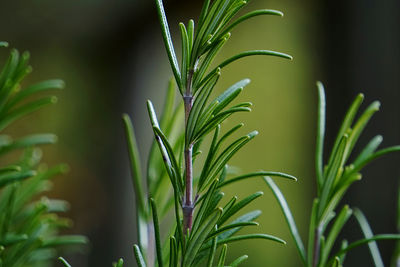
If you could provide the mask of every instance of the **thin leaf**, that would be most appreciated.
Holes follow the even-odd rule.
[[[172,235],[170,238],[170,250],[169,261],[170,267],[177,267],[178,265],[178,254],[176,240]]]
[[[243,208],[259,197],[263,196],[263,192],[259,191],[259,192],[254,193],[249,196],[248,196],[236,204],[231,208],[225,211],[224,212],[221,217],[219,221],[218,220],[218,225],[222,225],[225,222],[235,214]]]
[[[286,243],[285,241],[277,237],[271,235],[265,234],[249,234],[245,235],[235,236],[229,238],[223,239],[219,239],[217,243],[217,247],[218,246],[222,244],[225,244],[239,241],[253,239],[261,239],[270,240],[285,245]],[[210,246],[211,245],[206,245],[201,249],[208,249]]]
[[[203,83],[203,81],[207,80],[208,76],[210,74],[215,72],[217,68],[222,68],[235,61],[244,57],[259,55],[272,56],[280,57],[292,60],[291,56],[287,54],[274,51],[266,50],[254,50],[250,51],[246,51],[238,54],[226,60],[221,63],[204,78],[199,84],[200,87]]]
[[[256,210],[245,214],[232,221],[231,224],[235,224],[245,222],[253,221],[258,218],[261,214],[261,212],[260,210]],[[218,239],[224,239],[228,238],[232,236],[240,230],[242,228],[233,228],[231,229],[220,234],[219,233]]]
[[[248,259],[248,255],[243,255],[239,257],[232,262],[229,266],[232,267],[236,267],[241,263],[247,259]]]
[[[350,250],[362,245],[367,244],[371,242],[382,240],[400,240],[400,234],[378,234],[380,235],[376,235],[370,238],[367,238],[356,241],[348,245],[347,247],[343,248],[337,252],[334,256],[340,256]]]
[[[191,265],[208,234],[215,226],[217,222],[221,215],[222,211],[221,209],[216,209],[212,215],[210,215],[204,223],[198,230],[190,239],[183,261],[183,266],[191,266]]]
[[[209,256],[208,255],[207,267],[212,267],[217,246],[217,237],[214,237],[212,241],[212,245],[210,249]],[[218,228],[217,224],[214,229],[214,231],[217,231]]]
[[[136,204],[139,212],[137,216],[142,216],[147,217],[146,211],[145,200],[144,188],[142,184],[142,174],[140,164],[140,158],[133,126],[129,116],[127,114],[123,114],[123,119],[125,132],[128,148],[132,178],[133,188],[135,192]],[[140,231],[137,232],[140,233]]]
[[[136,262],[138,265],[138,267],[146,267],[146,263],[145,262],[142,254],[138,245],[135,244],[133,247],[134,251],[134,255],[135,255]]]
[[[322,190],[321,192],[319,206],[318,217],[321,218],[324,211],[326,211],[327,202],[329,201],[331,192],[333,192],[333,186],[336,178],[342,166],[345,151],[347,144],[348,136],[344,135],[341,139],[339,145],[336,150],[332,153],[333,157],[332,163],[328,166],[327,170],[326,177],[322,186]]]
[[[264,9],[260,10],[256,10],[248,13],[239,18],[228,26],[219,36],[222,36],[229,32],[239,24],[253,17],[263,15],[270,15],[283,16],[283,13],[280,11],[267,9]]]
[[[317,128],[316,145],[315,164],[317,179],[318,191],[320,192],[321,188],[323,184],[324,177],[323,176],[323,150],[325,130],[325,117],[326,107],[325,94],[325,90],[321,82],[317,82],[319,100],[318,103],[318,113]]]
[[[59,90],[64,88],[65,84],[63,80],[55,79],[53,80],[46,80],[30,86],[24,90],[20,90],[13,98],[8,101],[4,109],[7,110],[29,96],[30,96],[36,93],[49,90],[57,89]]]
[[[31,102],[20,107],[16,109],[5,115],[3,119],[0,123],[0,131],[7,127],[8,125],[17,119],[25,115],[33,112],[37,110],[46,105],[53,104],[57,103],[57,98],[53,96],[51,97],[45,97],[41,99]]]
[[[9,151],[16,149],[24,148],[32,146],[48,144],[53,144],[57,142],[57,136],[53,134],[33,134],[35,135],[30,135],[14,141],[8,145],[0,147],[0,154],[3,154]]]
[[[164,9],[162,0],[156,0],[157,9],[158,15],[162,29],[162,34],[165,47],[167,51],[168,56],[170,63],[176,82],[179,86],[181,92],[183,95],[183,86],[185,86],[181,84],[180,73],[180,72],[172,40],[170,33],[168,24]]]
[[[159,267],[163,267],[163,261],[161,245],[160,229],[159,226],[158,216],[154,200],[153,198],[150,198],[150,201],[153,218],[154,232],[156,246],[156,250],[158,265]]]
[[[210,234],[208,237],[208,239],[212,238],[215,236],[217,236],[222,233],[232,229],[238,228],[238,230],[244,227],[245,226],[256,226],[260,225],[256,222],[248,221],[250,222],[246,222],[232,223],[223,227],[219,228],[218,230],[211,233]]]
[[[354,211],[354,215],[356,218],[360,226],[365,237],[366,238],[371,238],[374,236],[370,226],[364,214],[359,209],[355,209]],[[382,259],[376,242],[372,241],[368,243],[368,244],[371,255],[374,261],[376,267],[384,267],[384,264]]]
[[[60,236],[52,237],[43,241],[42,246],[43,248],[50,247],[58,246],[73,245],[83,245],[88,243],[88,239],[84,236],[78,235],[63,235],[65,236]]]
[[[64,266],[65,267],[72,267],[63,257],[59,257],[58,260],[62,262]]]
[[[286,178],[292,180],[297,181],[297,178],[291,175],[284,173],[280,172],[264,171],[258,171],[260,172],[255,172],[246,174],[232,178],[223,182],[218,185],[218,188],[246,179],[251,178],[262,176],[270,176]]]
[[[335,140],[335,142],[333,146],[332,151],[336,151],[338,146],[341,141],[343,136],[351,126],[355,116],[364,98],[364,94],[358,94],[357,96],[348,110],[346,114],[340,129],[339,128],[338,134]],[[332,153],[327,164],[329,167],[332,163],[334,155]]]
[[[374,153],[383,140],[382,136],[380,135],[376,136],[365,146],[365,147],[357,157],[352,164],[354,166],[359,165],[366,159]]]
[[[337,239],[337,238],[343,227],[348,220],[352,214],[352,210],[347,206],[349,205],[345,205],[340,212],[337,217],[332,227],[326,240],[324,249],[321,252],[320,265],[323,266],[325,265],[330,254],[334,244]]]
[[[286,200],[283,195],[279,189],[270,177],[266,176],[265,178],[264,176],[264,181],[265,181],[272,191],[280,206],[284,215],[289,228],[291,234],[301,258],[304,265],[307,266],[306,252],[301,238],[297,229],[297,228],[296,224]]]
[[[225,243],[223,246],[218,260],[217,267],[224,267],[225,260],[227,251],[227,246]]]
[[[25,172],[6,173],[7,174],[0,175],[0,188],[10,183],[22,180],[33,176],[36,175],[36,171],[23,171]]]

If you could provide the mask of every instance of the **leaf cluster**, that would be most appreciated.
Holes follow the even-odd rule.
[[[64,83],[60,80],[49,80],[32,85],[22,89],[21,83],[24,77],[31,72],[32,68],[28,65],[29,53],[20,54],[16,49],[12,49],[9,58],[1,70],[0,77],[0,153],[1,160],[0,175],[0,266],[48,266],[51,260],[55,258],[57,254],[56,249],[61,246],[67,246],[87,243],[86,238],[82,236],[64,235],[57,235],[60,230],[71,226],[71,221],[57,215],[68,210],[69,205],[66,201],[44,197],[43,193],[51,189],[51,181],[55,176],[66,172],[68,168],[63,164],[50,167],[40,163],[42,155],[39,145],[56,143],[57,137],[52,134],[33,134],[15,139],[4,133],[4,129],[18,119],[37,110],[46,105],[57,102],[55,96],[43,96],[42,92],[64,88]],[[15,153],[21,154],[19,158],[13,160]],[[7,46],[6,42],[0,42],[0,46]]]
[[[157,9],[162,27],[162,35],[176,84],[183,101],[175,105],[175,90],[174,81],[170,81],[162,115],[159,121],[153,104],[148,100],[147,106],[153,132],[155,137],[147,162],[147,174],[143,175],[132,124],[127,114],[123,117],[128,142],[133,182],[137,205],[138,245],[133,246],[138,266],[152,266],[156,263],[160,266],[198,266],[205,263],[209,266],[226,266],[227,243],[250,239],[264,239],[285,243],[282,239],[270,235],[258,233],[245,235],[236,235],[241,228],[259,225],[255,221],[262,211],[256,210],[240,215],[240,210],[264,194],[259,191],[240,200],[235,197],[225,200],[223,190],[224,186],[247,179],[268,175],[297,180],[292,176],[284,173],[260,171],[229,178],[232,170],[228,165],[230,159],[245,145],[257,135],[257,130],[235,138],[239,129],[244,125],[241,123],[224,132],[221,128],[224,121],[236,112],[250,112],[251,102],[233,103],[250,81],[246,78],[234,84],[216,97],[212,98],[223,67],[241,58],[254,55],[269,55],[292,59],[289,55],[267,50],[254,50],[244,52],[227,59],[210,70],[215,57],[229,38],[231,31],[240,23],[258,15],[274,15],[283,16],[281,12],[273,10],[256,10],[235,19],[236,15],[247,3],[246,1],[228,0],[205,1],[196,28],[194,21],[190,20],[187,25],[180,23],[182,50],[180,64],[178,63],[162,1],[156,0]],[[170,226],[166,238],[162,238],[159,225],[167,222]],[[248,257],[244,255],[228,265],[236,266]],[[212,135],[210,145],[203,141],[208,135]],[[168,220],[168,213],[173,213],[174,221]],[[155,247],[150,245],[148,240],[155,240]],[[203,161],[198,161],[197,157],[203,157]],[[195,196],[192,203],[191,193]],[[191,167],[198,164],[198,168]]]
[[[322,83],[318,82],[319,103],[315,165],[317,188],[317,196],[313,203],[310,220],[308,244],[306,249],[299,234],[293,217],[284,197],[274,182],[270,177],[265,177],[264,180],[273,192],[281,207],[303,264],[310,267],[341,266],[348,251],[363,244],[368,244],[376,267],[383,266],[377,245],[375,241],[387,239],[400,239],[400,234],[385,234],[373,235],[368,223],[361,211],[357,209],[351,209],[348,205],[338,208],[340,201],[351,185],[355,182],[361,180],[361,170],[370,162],[386,154],[400,150],[400,146],[394,146],[378,150],[378,147],[382,141],[382,137],[378,135],[371,140],[358,155],[354,156],[354,160],[350,161],[350,156],[361,134],[374,113],[379,110],[379,102],[375,101],[368,106],[356,120],[356,116],[364,97],[360,93],[355,99],[346,114],[338,133],[328,160],[324,167],[323,160],[325,125],[325,93]],[[338,251],[333,251],[335,243],[337,243],[338,236],[352,214],[359,223],[365,238],[351,243],[344,239],[340,244]]]

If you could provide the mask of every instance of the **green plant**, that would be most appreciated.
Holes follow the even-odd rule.
[[[0,74],[0,155],[1,159],[0,176],[0,266],[11,266],[15,267],[22,266],[49,266],[57,254],[56,248],[61,246],[81,244],[86,243],[86,238],[82,236],[64,235],[58,235],[59,231],[71,225],[71,220],[59,217],[58,213],[67,211],[69,205],[66,201],[46,198],[42,194],[51,188],[51,179],[59,174],[65,173],[68,169],[66,165],[62,164],[48,168],[45,164],[40,164],[42,153],[37,146],[47,144],[54,144],[58,138],[52,134],[33,134],[14,139],[4,133],[4,129],[18,119],[49,104],[55,103],[57,99],[55,96],[44,96],[40,93],[51,90],[64,88],[64,83],[60,80],[50,80],[41,82],[22,89],[21,84],[24,77],[31,72],[32,68],[28,65],[29,53],[25,51],[21,56],[17,50],[12,49],[9,57]],[[8,43],[0,42],[0,46],[6,47]],[[16,152],[21,154],[19,158],[15,159]]]
[[[234,113],[250,111],[251,103],[245,102],[229,106],[238,96],[249,82],[246,78],[233,85],[213,100],[209,101],[210,97],[225,66],[243,57],[258,55],[268,55],[291,59],[289,55],[277,52],[265,50],[246,51],[227,59],[210,70],[214,58],[229,38],[231,30],[240,23],[255,16],[264,15],[273,15],[282,16],[281,12],[273,10],[259,10],[250,12],[235,20],[231,20],[247,3],[246,1],[228,0],[205,1],[201,14],[195,28],[193,19],[186,24],[180,23],[182,55],[179,66],[161,0],[156,0],[163,38],[176,83],[183,102],[174,106],[175,92],[173,80],[169,84],[162,117],[159,123],[152,103],[148,101],[147,106],[155,138],[148,160],[147,174],[145,180],[140,169],[140,163],[133,128],[128,116],[124,115],[125,128],[128,139],[133,182],[136,195],[139,244],[134,246],[135,257],[139,266],[154,266],[156,261],[159,266],[198,266],[207,260],[207,266],[224,266],[228,243],[253,238],[269,239],[281,243],[285,241],[273,236],[264,234],[234,235],[243,227],[257,225],[254,220],[260,215],[260,211],[253,211],[239,217],[234,218],[241,209],[262,195],[262,192],[257,192],[239,201],[234,197],[226,202],[223,197],[224,193],[220,190],[226,185],[250,178],[268,175],[296,180],[293,176],[282,173],[262,171],[241,175],[228,179],[227,175],[233,171],[227,164],[237,151],[257,135],[256,130],[229,143],[230,139],[243,124],[237,125],[222,134],[221,124]],[[159,226],[160,221],[164,221],[171,208],[175,218],[165,240],[161,238]],[[229,265],[236,266],[248,257],[244,254]],[[211,133],[213,133],[211,144],[201,142]],[[218,260],[215,255],[218,247],[222,247]],[[200,161],[201,149],[207,152]],[[199,166],[199,172],[194,171],[193,165]]]
[[[382,140],[381,136],[374,137],[351,163],[348,163],[350,155],[358,139],[371,117],[379,108],[380,104],[376,101],[369,105],[359,118],[354,122],[355,117],[364,97],[360,93],[356,98],[348,110],[335,141],[327,164],[323,167],[323,160],[325,125],[325,93],[322,83],[318,82],[319,104],[315,163],[317,191],[317,196],[313,203],[309,229],[308,245],[306,249],[299,234],[293,217],[285,199],[279,189],[270,177],[265,177],[264,180],[273,192],[281,207],[284,214],[301,259],[304,266],[317,267],[332,266],[341,266],[348,251],[363,244],[368,244],[375,266],[383,266],[379,251],[375,241],[387,239],[400,239],[400,234],[387,234],[373,235],[367,220],[360,210],[356,209],[353,210],[346,204],[337,213],[337,208],[344,194],[353,183],[361,179],[361,171],[363,167],[372,161],[386,154],[400,150],[400,146],[395,146],[376,151]],[[359,223],[365,238],[349,244],[347,240],[343,240],[338,251],[332,251],[342,229],[352,214]]]

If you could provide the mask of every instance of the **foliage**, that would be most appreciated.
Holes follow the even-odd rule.
[[[374,235],[363,213],[357,209],[352,209],[346,204],[337,212],[340,201],[350,186],[356,181],[361,180],[361,169],[372,161],[386,154],[400,150],[400,145],[387,148],[376,151],[382,141],[382,137],[378,135],[372,139],[355,159],[349,164],[349,158],[358,139],[371,117],[379,108],[380,104],[376,101],[369,105],[359,118],[354,122],[355,117],[364,97],[360,93],[356,98],[348,110],[336,138],[327,164],[323,167],[323,160],[325,125],[325,92],[322,84],[318,82],[319,101],[317,137],[315,163],[317,191],[317,196],[314,200],[310,219],[308,245],[306,249],[299,234],[293,217],[284,197],[274,182],[270,177],[264,177],[265,181],[274,194],[280,205],[284,214],[301,259],[304,266],[316,267],[314,266],[341,266],[348,251],[363,244],[368,244],[375,266],[384,266],[377,246],[376,241],[387,239],[400,239],[400,234],[384,234]],[[343,240],[336,251],[333,250],[339,234],[351,215],[355,216],[360,226],[365,238],[349,244],[347,240]]]
[[[246,78],[234,84],[214,99],[210,100],[223,68],[227,65],[241,58],[256,55],[268,55],[291,59],[289,55],[277,52],[265,50],[248,51],[235,55],[210,69],[217,54],[230,37],[230,32],[240,23],[255,16],[264,15],[273,15],[282,16],[281,12],[273,10],[259,10],[250,12],[234,20],[235,15],[248,3],[244,1],[228,0],[205,1],[196,28],[194,21],[190,20],[187,25],[180,23],[182,53],[180,63],[176,56],[162,1],[156,0],[163,38],[174,77],[182,102],[175,105],[175,94],[174,81],[170,81],[161,120],[159,121],[152,103],[147,101],[148,111],[155,138],[148,160],[146,177],[142,173],[133,127],[127,114],[123,116],[128,143],[137,207],[137,220],[139,243],[133,247],[138,266],[168,266],[196,266],[207,263],[207,266],[226,266],[227,244],[246,239],[266,239],[281,243],[286,242],[274,236],[260,233],[243,235],[235,235],[243,227],[259,225],[254,221],[260,214],[260,210],[252,211],[238,217],[237,213],[264,193],[257,192],[239,201],[234,197],[225,201],[222,188],[229,184],[250,178],[268,175],[296,180],[293,176],[284,173],[260,171],[228,178],[233,171],[227,164],[240,149],[257,135],[256,131],[229,141],[244,124],[239,124],[223,133],[221,124],[234,113],[250,111],[251,103],[247,102],[232,104],[250,81]],[[161,221],[168,221],[170,211],[174,214],[174,221],[169,223],[170,229],[166,238],[161,238],[159,226]],[[237,266],[248,257],[244,254],[229,265]],[[212,133],[212,144],[206,144],[203,140]],[[194,171],[193,165],[199,165],[200,172]],[[222,248],[217,257],[218,247]],[[203,155],[203,160],[197,159]]]
[[[12,49],[9,57],[0,74],[0,155],[1,159],[0,176],[0,266],[50,266],[50,260],[54,259],[57,253],[56,249],[61,246],[68,246],[86,243],[86,238],[82,236],[64,235],[58,235],[59,231],[71,225],[71,220],[58,216],[58,213],[66,211],[69,206],[66,201],[48,198],[41,195],[51,188],[51,181],[55,176],[66,172],[68,168],[63,164],[51,167],[40,163],[42,155],[41,150],[36,146],[56,143],[57,137],[52,134],[33,134],[14,139],[4,133],[4,129],[18,119],[47,105],[55,103],[57,99],[55,96],[43,96],[42,92],[64,88],[64,83],[60,80],[48,80],[27,87],[23,89],[21,83],[24,77],[31,72],[32,68],[28,65],[29,53],[25,51],[21,56],[17,50]],[[8,45],[4,42],[0,42],[0,47]],[[15,159],[17,154],[21,154],[19,158]]]

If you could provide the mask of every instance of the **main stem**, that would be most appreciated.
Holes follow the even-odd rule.
[[[183,203],[182,207],[183,217],[183,225],[184,235],[191,231],[192,227],[194,206],[193,199],[193,171],[192,160],[193,144],[187,143],[185,146],[184,156],[185,164],[185,194]],[[189,70],[188,77],[186,87],[186,91],[183,97],[184,102],[185,116],[185,128],[187,127],[189,115],[192,108],[193,103],[192,86],[192,82],[193,70]]]

